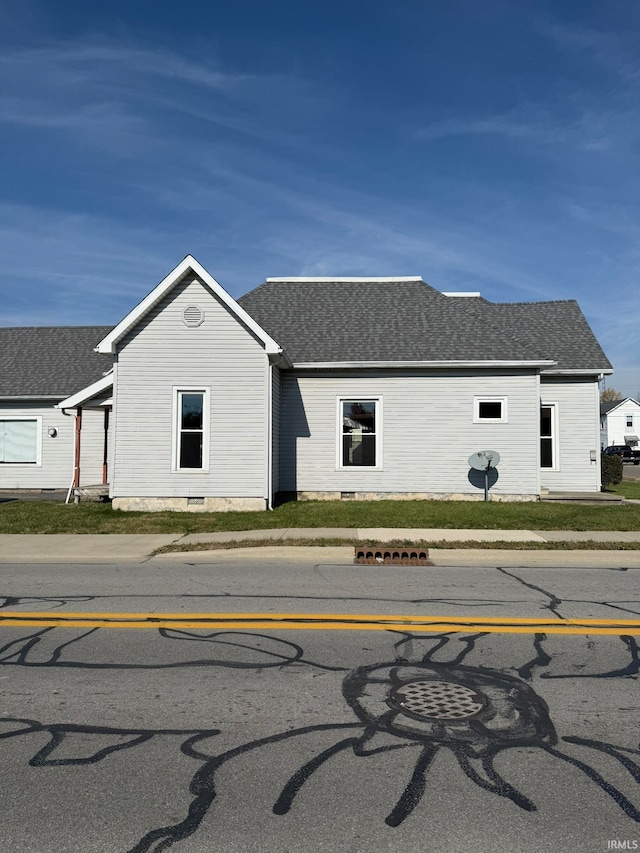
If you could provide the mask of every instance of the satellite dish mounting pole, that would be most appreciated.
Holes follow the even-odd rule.
[[[490,451],[479,451],[469,457],[468,461],[470,466],[476,470],[484,471],[484,500],[489,502],[489,472],[491,468],[496,468],[500,460],[500,455],[498,452],[489,450]]]

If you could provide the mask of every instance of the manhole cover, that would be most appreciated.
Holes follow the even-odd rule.
[[[449,682],[424,680],[410,682],[393,690],[391,696],[400,706],[404,710],[413,714],[434,719],[462,719],[470,717],[482,710],[485,704],[481,694],[460,684]]]

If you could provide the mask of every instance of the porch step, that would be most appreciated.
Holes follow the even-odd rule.
[[[104,502],[108,500],[109,496],[109,484],[98,484],[94,485],[87,485],[73,489],[74,503],[87,502]]]
[[[557,491],[541,492],[540,499],[541,502],[555,501],[564,502],[578,502],[599,504],[602,503],[623,503],[624,499],[622,496],[607,492],[579,492]]]

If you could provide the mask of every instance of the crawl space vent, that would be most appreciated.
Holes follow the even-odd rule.
[[[183,322],[186,326],[194,328],[200,326],[204,321],[204,312],[198,305],[193,305],[185,308],[183,312]]]

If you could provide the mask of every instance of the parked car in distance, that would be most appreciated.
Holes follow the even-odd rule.
[[[618,456],[621,457],[623,462],[632,462],[636,465],[640,465],[640,451],[634,450],[630,445],[612,445],[605,448],[603,452],[606,455]]]

